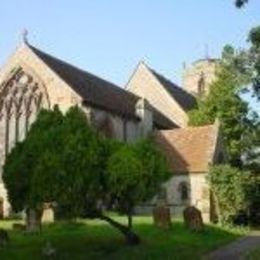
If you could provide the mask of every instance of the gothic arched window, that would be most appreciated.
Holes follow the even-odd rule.
[[[5,137],[0,140],[3,143],[4,151],[0,149],[0,153],[7,155],[13,146],[19,141],[23,140],[32,122],[35,120],[40,107],[44,107],[49,108],[50,104],[48,95],[44,84],[38,76],[29,68],[17,67],[11,71],[9,75],[7,75],[6,80],[1,83],[0,90],[0,112],[1,116],[0,121],[0,133],[4,133]]]

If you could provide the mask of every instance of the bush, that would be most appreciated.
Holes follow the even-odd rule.
[[[219,165],[211,167],[209,175],[209,181],[215,202],[219,220],[223,224],[233,223],[240,224],[246,224],[247,220],[245,214],[248,210],[250,203],[250,197],[248,191],[252,184],[252,175],[248,172],[242,171],[229,165]],[[244,215],[243,218],[240,216]]]

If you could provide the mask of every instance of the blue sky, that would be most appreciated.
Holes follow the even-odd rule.
[[[181,84],[182,62],[190,63],[197,59],[204,57],[206,44],[208,47],[210,56],[215,57],[219,56],[224,45],[228,43],[241,48],[246,46],[247,32],[253,27],[260,24],[260,0],[251,0],[247,7],[240,10],[235,8],[232,0],[133,0],[129,1],[115,0],[55,0],[51,1],[27,0],[1,0],[0,35],[0,63],[2,64],[19,43],[19,38],[24,27],[29,30],[29,42],[33,45],[52,54],[120,85],[124,86],[139,60],[143,59],[152,67],[177,83]]]

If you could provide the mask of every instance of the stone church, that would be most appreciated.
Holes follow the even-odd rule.
[[[184,89],[179,87],[163,76],[142,62],[136,67],[125,88],[118,87],[114,84],[65,62],[36,48],[24,41],[7,60],[0,70],[0,164],[3,165],[6,156],[18,141],[23,140],[41,108],[52,108],[56,103],[64,113],[70,106],[79,105],[86,114],[86,119],[99,131],[108,137],[127,142],[132,142],[152,132],[159,146],[166,155],[173,176],[165,185],[167,200],[173,214],[179,214],[186,205],[192,204],[201,209],[205,220],[210,220],[212,213],[212,208],[210,194],[206,179],[209,165],[219,162],[224,153],[219,132],[218,124],[200,127],[188,127],[188,119],[187,112],[196,107],[196,95],[203,95],[208,92],[209,84],[214,80],[216,61],[207,59],[196,62],[190,68],[185,70],[183,80]],[[2,181],[0,171],[0,217],[8,216],[11,212],[7,192]],[[137,213],[149,213],[156,202],[149,202],[137,208]]]

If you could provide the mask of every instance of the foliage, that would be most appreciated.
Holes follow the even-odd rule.
[[[247,210],[249,206],[250,199],[248,192],[249,187],[251,187],[253,181],[252,176],[249,172],[244,172],[236,168],[232,167],[228,165],[219,165],[211,167],[208,177],[211,189],[214,195],[215,201],[221,223],[228,223],[232,222],[235,216],[241,211]]]
[[[260,258],[260,249],[258,248],[254,249],[254,250],[249,252],[246,254],[246,258],[244,259],[249,260],[259,260]]]
[[[139,142],[133,145],[124,145],[111,156],[108,161],[108,165],[109,187],[114,187],[111,196],[115,201],[118,208],[121,212],[126,213],[131,217],[134,206],[141,202],[143,202],[155,195],[159,190],[162,182],[167,180],[169,171],[168,172],[166,161],[164,157],[156,148],[151,138]],[[131,226],[131,221],[128,225]]]
[[[250,47],[248,51],[248,62],[244,65],[250,67],[251,67],[252,71],[253,71],[252,75],[253,81],[253,86],[255,95],[260,99],[260,26],[258,26],[250,30],[248,40],[250,44]]]
[[[145,174],[142,163],[131,148],[126,145],[121,148],[112,155],[109,160],[108,164],[109,186],[114,187],[112,195],[117,198],[117,201],[121,209],[124,211],[132,210],[135,203],[135,201],[139,200],[143,198],[145,193],[145,182],[143,181]]]
[[[88,125],[85,114],[77,107],[71,107],[64,116],[57,107],[52,111],[42,110],[25,140],[16,146],[7,158],[4,168],[4,178],[11,204],[16,212],[25,209],[39,209],[47,202],[51,202],[56,205],[56,210],[59,216],[68,218],[83,217],[103,219],[121,231],[126,237],[129,243],[136,243],[140,240],[136,235],[130,232],[131,225],[127,228],[114,221],[104,214],[104,208],[109,206],[131,217],[134,206],[138,203],[154,194],[167,175],[167,169],[166,162],[151,140],[143,140],[136,144],[129,145],[110,140],[100,135]]]
[[[120,259],[192,259],[200,259],[208,252],[241,237],[244,233],[237,229],[220,228],[219,226],[211,225],[205,227],[205,231],[200,233],[193,233],[189,232],[183,223],[174,221],[172,226],[169,231],[162,230],[153,226],[153,221],[151,217],[141,217],[137,216],[135,222],[135,230],[142,237],[145,242],[136,247],[125,246],[118,232],[105,223],[98,220],[84,220],[77,223],[67,223],[57,222],[51,225],[43,226],[41,236],[36,235],[26,236],[22,233],[16,231],[10,230],[10,235],[12,239],[11,245],[0,250],[0,259],[15,259],[38,260],[43,259],[42,254],[42,249],[46,244],[48,240],[56,250],[58,259],[68,260],[73,259],[105,259],[109,260]],[[123,224],[127,223],[126,217],[113,216],[114,220]],[[11,229],[13,223],[0,221],[0,227]]]
[[[165,157],[158,148],[154,141],[152,136],[148,137],[148,138],[141,140],[137,142],[134,149],[137,157],[141,160],[145,174],[145,195],[142,200],[146,200],[152,198],[161,188],[162,183],[169,179],[170,173],[167,162]]]
[[[58,136],[54,136],[54,139],[62,136],[62,149],[59,153],[60,171],[62,175],[58,183],[59,195],[55,198],[55,202],[59,205],[59,209],[63,209],[61,213],[65,217],[71,218],[72,217],[83,215],[85,210],[85,196],[93,197],[97,196],[98,179],[99,161],[98,157],[99,155],[99,143],[96,132],[88,125],[85,114],[79,108],[75,107],[69,110],[64,117],[62,129],[58,135]]]
[[[198,108],[189,112],[190,124],[196,126],[215,123],[214,122],[216,118],[220,119],[223,138],[226,146],[230,161],[234,166],[241,166],[241,155],[246,151],[252,147],[252,136],[254,135],[256,127],[259,123],[257,116],[250,116],[250,111],[246,102],[242,100],[239,94],[241,88],[249,79],[249,73],[245,73],[241,68],[241,70],[234,66],[233,51],[230,47],[226,47],[223,53],[223,57],[217,72],[216,79],[212,84],[210,88],[210,93],[205,97],[198,101]]]
[[[52,111],[41,111],[37,122],[33,124],[27,138],[22,142],[17,144],[15,147],[7,157],[3,169],[3,179],[7,189],[9,199],[14,210],[17,211],[31,207],[38,207],[41,202],[52,201],[56,194],[55,180],[59,180],[56,164],[56,156],[61,147],[60,138],[53,139],[59,132],[59,127],[62,120],[62,116],[59,110],[56,108]]]
[[[248,4],[248,0],[236,0],[235,3],[238,8],[239,8],[243,7],[247,2]]]

